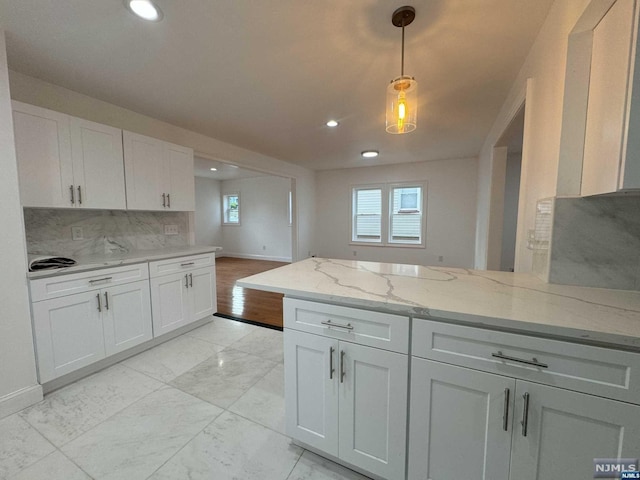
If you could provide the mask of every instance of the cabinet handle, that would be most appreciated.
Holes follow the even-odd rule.
[[[81,186],[79,186],[77,187],[78,193],[78,200],[79,204],[82,204],[82,197]]]
[[[188,288],[189,288],[188,278],[188,274],[185,274],[185,287]]]
[[[522,359],[515,357],[503,355],[501,351],[496,352],[498,353],[492,353],[491,356],[497,358],[501,359],[525,364],[539,367],[540,368],[548,368],[548,365],[537,361],[535,357],[531,360]]]
[[[523,396],[524,402],[523,414],[523,418],[521,422],[522,428],[522,433],[523,437],[527,437],[528,427],[528,423],[529,401],[529,397],[530,399],[529,393],[525,393]]]
[[[109,309],[109,305],[108,292],[105,292],[104,294],[105,302],[105,306],[108,311]]]
[[[187,263],[182,263],[181,266],[182,267],[190,266],[195,264],[195,262],[189,262]]]
[[[326,325],[330,327],[336,327],[343,328],[348,330],[352,330],[355,328],[349,323],[346,325],[334,323],[330,320],[325,320],[327,321],[321,321],[321,324]]]
[[[89,283],[91,284],[99,282],[111,280],[114,277],[108,276],[110,277],[106,277],[98,279],[90,280]]]
[[[162,195],[162,206],[166,208],[166,195],[164,192]]]
[[[70,185],[70,189],[71,203],[72,205],[75,204],[74,190],[74,186],[72,185]]]
[[[505,388],[504,392],[505,396],[504,402],[503,421],[503,429],[504,431],[508,431],[508,426],[509,406],[510,394],[510,390],[509,388]]]
[[[170,200],[170,194],[167,194],[167,207],[169,208],[171,207]]]
[[[190,283],[190,287],[193,287],[193,275],[191,272],[189,275]]]
[[[99,292],[96,296],[97,300],[97,304],[98,304],[97,308],[99,312],[102,312],[101,299]]]
[[[341,350],[340,355],[340,383],[343,383],[344,379],[344,378],[346,374],[344,370],[344,357],[345,353],[344,350]]]
[[[333,378],[333,374],[335,370],[333,364],[333,356],[335,349],[332,347],[330,347],[329,353],[330,357],[329,368],[329,378],[331,379]]]

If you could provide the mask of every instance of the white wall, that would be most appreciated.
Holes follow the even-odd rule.
[[[507,271],[514,267],[515,257],[516,234],[521,166],[522,155],[520,151],[516,153],[509,153],[507,157],[504,190],[504,200],[501,255],[500,270]]]
[[[208,245],[222,246],[221,215],[221,198],[220,187],[221,181],[203,177],[195,177],[195,212],[194,216],[195,226],[195,241],[196,245]]]
[[[556,195],[558,171],[567,46],[568,36],[590,0],[556,0],[532,47],[482,148],[479,159],[477,232],[475,268],[486,268],[487,264],[489,230],[493,147],[519,108],[527,85],[527,80],[531,79],[526,102],[524,143],[523,147],[522,176],[516,256],[516,271],[530,271],[532,255],[526,248],[526,230],[534,227],[536,200]]]
[[[292,244],[291,239],[291,229],[288,218],[288,198],[291,187],[291,179],[272,176],[255,177],[221,181],[221,194],[240,194],[240,225],[222,225],[222,255],[282,261],[291,261]]]
[[[15,152],[4,32],[0,29],[0,169],[1,173],[0,178],[0,215],[2,226],[0,230],[0,240],[3,255],[0,279],[0,304],[2,308],[0,315],[0,418],[8,415],[42,399],[42,389],[37,383],[34,352],[28,299],[26,273],[27,269],[24,230],[22,212],[19,199],[17,167]]]
[[[445,160],[397,165],[323,171],[317,173],[316,190],[316,256],[412,264],[473,267],[474,256],[477,174],[477,158]],[[404,182],[407,181],[427,181],[426,248],[386,247],[350,245],[351,233],[351,190],[354,185],[363,184]],[[443,256],[443,262],[438,261],[439,256]]]
[[[10,73],[11,95],[14,99],[127,130],[193,148],[199,156],[224,160],[240,166],[259,171],[296,179],[297,191],[297,241],[295,255],[296,259],[303,259],[312,248],[314,212],[314,191],[315,173],[305,168],[255,152],[139,114],[121,107],[12,71]]]

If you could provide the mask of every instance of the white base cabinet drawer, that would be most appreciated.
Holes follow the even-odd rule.
[[[187,256],[149,262],[149,269],[151,278],[159,276],[183,272],[198,268],[215,266],[215,253],[206,253],[206,254]]]
[[[284,298],[283,304],[284,310],[284,327],[330,337],[355,343],[392,351],[400,353],[408,353],[409,325],[409,318],[403,316],[363,310],[355,308],[333,305],[289,298]]]
[[[640,355],[633,353],[560,341],[481,329],[421,319],[414,319],[412,333],[412,355],[493,373],[537,382],[633,403],[640,404]]]
[[[86,272],[74,273],[38,279],[30,280],[31,301],[35,302],[88,291],[149,279],[148,263],[140,263],[125,266],[102,269]]]

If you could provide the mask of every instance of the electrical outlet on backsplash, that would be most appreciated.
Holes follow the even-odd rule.
[[[39,209],[25,208],[24,213],[27,247],[27,251],[32,254],[51,254],[78,257],[97,254],[124,253],[131,251],[185,246],[189,244],[189,225],[187,212],[157,212],[59,209]],[[82,240],[71,241],[71,226],[81,227],[84,234]],[[176,225],[179,233],[175,235],[164,235],[164,224]]]

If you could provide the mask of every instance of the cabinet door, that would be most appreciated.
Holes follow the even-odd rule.
[[[77,118],[71,116],[71,136],[74,182],[77,198],[77,205],[88,208],[115,209],[126,209],[122,135],[122,130]],[[77,192],[80,187],[82,192]]]
[[[194,163],[193,156],[193,150],[189,148],[171,144],[165,143],[165,162],[166,174],[170,186],[167,191],[171,194],[167,205],[171,210],[182,211],[195,211]]]
[[[516,480],[582,480],[593,477],[593,458],[637,458],[640,453],[640,407],[616,401],[538,384],[517,381],[515,417],[511,466],[511,479]],[[524,393],[529,395],[526,437],[521,422],[524,416]]]
[[[106,354],[111,355],[127,349],[153,338],[149,284],[148,280],[112,287],[101,291],[102,299],[103,321]]]
[[[99,311],[98,290],[85,293],[67,296],[45,301],[33,303],[33,318],[40,383],[46,382],[95,362],[105,357],[105,351],[101,315]]]
[[[287,329],[284,333],[286,433],[293,438],[334,456],[338,456],[338,390],[339,386],[338,371],[338,341],[328,338]]]
[[[339,417],[339,458],[387,479],[405,479],[407,405],[408,355],[400,354],[340,341],[338,359],[338,375],[340,384]]]
[[[13,116],[15,140],[19,177],[21,204],[25,207],[72,207],[70,188],[73,188],[73,172],[72,168],[69,117],[64,114],[18,102],[13,102]]]
[[[153,336],[157,337],[189,323],[189,308],[188,303],[189,299],[186,274],[179,273],[155,278],[151,279],[150,285],[153,316]]]
[[[440,480],[457,478],[503,480],[508,480],[512,429],[512,418],[516,380],[510,378],[412,357],[411,376],[411,398],[409,454],[409,480],[425,479]]]
[[[214,268],[207,267],[200,269],[194,270],[188,273],[189,277],[189,294],[192,298],[190,304],[192,308],[190,318],[192,322],[214,314],[217,309],[215,272]]]
[[[617,0],[595,28],[593,32],[593,42],[587,113],[581,195],[590,195],[615,192],[623,186],[624,174],[621,170],[624,164],[628,101],[632,43],[634,34],[635,0]],[[626,152],[631,161],[637,161],[637,152]],[[625,185],[626,188],[640,188],[640,179],[635,178],[635,185]]]
[[[162,195],[167,193],[168,189],[165,183],[164,154],[164,142],[156,139],[124,131],[123,136],[123,142],[126,178],[126,186],[127,208],[134,210],[165,210]]]

